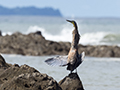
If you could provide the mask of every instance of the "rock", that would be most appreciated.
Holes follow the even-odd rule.
[[[2,56],[1,54],[0,56],[0,68],[3,67],[4,67],[8,68],[9,66],[5,61],[5,60]]]
[[[7,64],[2,56],[0,56],[0,66],[1,64],[0,70],[2,67],[6,67],[0,74],[0,90],[62,90],[58,83],[51,77],[45,74],[41,74],[40,72],[33,68],[27,65],[23,65],[19,66],[18,64],[10,65]]]
[[[72,73],[67,76],[62,80],[59,83],[59,84],[51,77],[46,74],[43,74],[38,71],[32,67],[31,67],[27,65],[23,65],[19,66],[18,64],[11,65],[6,63],[3,57],[0,54],[0,73],[1,71],[0,76],[0,90],[84,90],[82,85],[82,81],[81,83],[79,76],[75,73]]]
[[[62,90],[61,88],[53,78],[48,76],[49,75],[43,74],[38,73],[40,72],[32,72],[34,73],[29,73],[21,74],[15,77],[15,76],[10,80],[9,80],[3,84],[1,85],[0,90]]]
[[[120,47],[118,46],[110,46],[104,45],[90,46],[92,45],[83,46],[79,45],[79,51],[85,51],[85,54],[88,56],[101,57],[120,57]]]
[[[42,36],[40,31],[36,31],[38,32],[27,34],[29,35],[25,35],[18,32],[11,34],[13,35],[8,35],[1,37],[0,38],[0,48],[1,52],[0,50],[1,53],[14,54],[30,55],[38,56],[39,55],[50,55],[61,54],[65,55],[69,50],[68,44],[67,42],[64,46],[62,41],[61,43],[60,41],[60,43],[47,40],[44,40],[46,39]]]
[[[6,69],[10,67],[10,65],[6,63],[4,58],[0,55],[0,73],[4,72]],[[3,82],[0,78],[0,84],[4,83]]]
[[[36,31],[35,34],[40,35],[42,35],[41,31]]]
[[[60,81],[59,84],[61,86],[62,90],[84,90],[83,87],[82,83],[77,73],[72,73],[70,74]]]
[[[22,33],[18,32],[14,32],[16,33],[11,34],[17,37],[18,36],[22,35]]]
[[[10,67],[10,65],[5,62],[4,58],[0,55],[0,72],[2,72],[6,69]]]
[[[2,32],[0,30],[0,36],[2,36]]]
[[[0,39],[0,52],[2,53],[9,54],[13,54],[30,55],[36,56],[49,55],[67,55],[69,51],[71,44],[70,42],[58,42],[47,40],[42,35],[41,31],[36,31],[38,32],[28,34],[28,35],[23,34],[19,32],[14,33],[11,35],[1,36]],[[114,46],[100,45],[94,46],[96,45],[85,45],[87,46],[81,45],[79,43],[78,50],[79,48],[79,53],[82,53],[80,52],[85,51],[85,53],[87,56],[102,57],[120,57],[120,47],[118,46]]]

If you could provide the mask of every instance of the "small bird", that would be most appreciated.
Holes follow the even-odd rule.
[[[77,69],[76,68],[81,64],[85,56],[85,52],[82,52],[80,55],[78,52],[78,45],[80,37],[79,33],[78,32],[78,28],[76,22],[72,20],[65,20],[73,24],[74,28],[74,30],[72,32],[72,40],[71,47],[69,51],[68,55],[64,56],[57,56],[52,58],[48,58],[48,59],[44,61],[49,65],[56,66],[54,65],[61,66],[67,66],[67,70],[70,70],[72,74],[72,72],[76,69],[76,74],[77,73]]]

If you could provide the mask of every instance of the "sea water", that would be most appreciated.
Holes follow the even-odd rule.
[[[120,19],[118,18],[72,18],[52,17],[51,17],[31,16],[0,16],[0,31],[1,29],[3,35],[9,34],[10,35],[13,33],[18,32],[22,32],[20,33],[27,34],[32,32],[39,31],[38,30],[42,32],[42,34],[46,39],[56,41],[67,41],[71,42],[72,38],[72,35],[71,35],[73,28],[72,24],[66,22],[66,19],[74,20],[77,21],[80,35],[81,35],[80,40],[80,44],[87,45],[115,45],[120,46]],[[85,57],[85,59],[83,63],[78,67],[78,73],[85,89],[86,90],[120,90],[120,71],[119,66],[120,68],[120,58],[107,58],[89,57]],[[70,73],[66,69],[66,67],[52,67],[48,65],[44,62],[44,60],[53,56],[26,56],[16,55],[2,54],[5,59],[7,63],[15,64],[16,63],[20,65],[26,64],[30,66],[35,68],[42,73],[45,73],[51,76],[56,80],[59,82],[62,79]]]
[[[38,31],[38,30],[42,32],[42,34],[45,38],[49,40],[60,41],[67,41],[71,42],[72,38],[72,32],[73,28],[72,24],[68,23],[66,20],[66,19],[75,20],[78,24],[79,32],[81,36],[80,43],[84,45],[89,45],[87,44],[96,45],[102,44],[109,45],[120,45],[120,18],[70,18],[54,17],[50,17],[32,16],[0,16],[0,29],[3,33],[3,35],[10,34],[15,33],[13,32],[18,32],[18,31],[25,34],[29,34],[27,33]]]

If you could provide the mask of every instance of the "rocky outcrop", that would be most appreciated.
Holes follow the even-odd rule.
[[[58,42],[60,43],[56,42],[47,40],[42,36],[41,32],[29,33],[31,34],[25,35],[18,32],[11,35],[8,35],[0,37],[0,51],[1,53],[14,54],[30,55],[38,56],[39,55],[50,55],[61,54],[65,54],[67,53],[69,49],[70,43],[66,43],[65,46],[63,42]]]
[[[15,76],[5,82],[0,86],[0,90],[62,90],[61,88],[53,78],[48,76],[49,75],[43,74],[38,73],[40,72],[32,72],[34,73],[29,73],[21,74],[17,76]]]
[[[4,58],[0,55],[0,72],[2,72],[7,68],[11,66],[5,62]]]
[[[118,46],[112,46],[102,45],[98,45],[94,46],[88,45],[87,46],[79,45],[79,51],[85,51],[85,54],[88,56],[101,57],[120,57],[120,47]]]
[[[67,55],[69,51],[70,47],[70,42],[56,42],[44,39],[46,38],[44,37],[43,37],[41,32],[40,31],[36,31],[38,32],[27,34],[29,35],[25,35],[23,34],[18,32],[11,35],[1,36],[0,37],[0,51],[1,53],[12,54],[31,55],[37,56],[44,55]],[[85,45],[79,45],[79,53],[83,52],[81,51],[85,51],[85,52],[87,56],[104,57],[120,57],[120,47],[116,46],[109,46],[103,45],[93,46],[89,45],[83,46]]]
[[[70,73],[69,75],[62,79],[59,83],[60,87],[61,85],[62,90],[84,90],[83,87],[82,83],[77,73]]]
[[[0,74],[0,90],[62,90],[58,83],[51,77],[45,74],[41,74],[40,72],[33,68],[27,65],[24,65],[20,66],[16,64],[12,65],[7,64],[2,56],[0,56],[0,65],[1,65],[0,69],[2,69],[1,73]],[[3,69],[4,67],[4,71]]]
[[[46,74],[43,74],[38,71],[32,67],[31,67],[27,65],[23,65],[19,66],[18,64],[10,65],[12,64],[7,64],[2,56],[0,54],[0,90],[83,90],[83,87],[78,75],[74,73],[69,74],[69,76],[66,76],[64,79],[59,82],[59,84],[51,77]]]

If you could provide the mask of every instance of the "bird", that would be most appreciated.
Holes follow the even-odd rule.
[[[72,41],[70,49],[68,55],[62,56],[57,56],[50,58],[46,59],[45,61],[48,65],[57,66],[67,66],[67,70],[69,70],[71,74],[76,68],[76,74],[77,72],[77,68],[83,61],[85,56],[85,52],[83,51],[80,55],[78,52],[78,47],[80,36],[78,30],[77,23],[73,20],[65,20],[73,24],[74,28],[74,30],[72,32]]]

